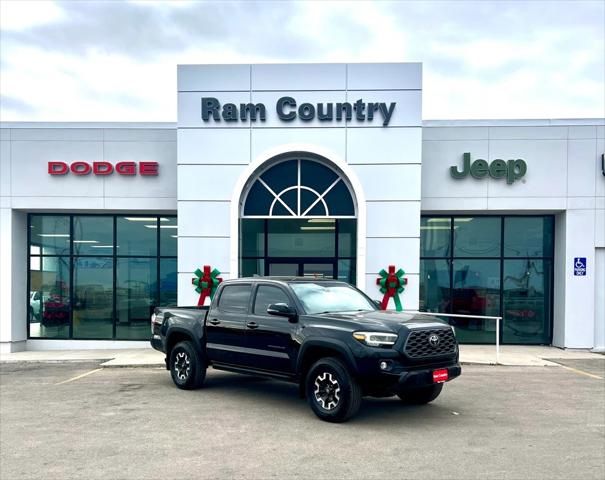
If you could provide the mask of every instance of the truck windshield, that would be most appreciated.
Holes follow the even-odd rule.
[[[305,282],[291,283],[290,285],[296,295],[303,305],[305,311],[309,314],[314,314],[344,312],[359,311],[376,310],[376,306],[366,297],[358,291],[344,284],[336,284]]]

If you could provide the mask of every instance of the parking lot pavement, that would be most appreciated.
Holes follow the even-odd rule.
[[[22,363],[0,364],[0,478],[80,479],[309,478],[417,478],[430,479],[457,478],[602,479],[605,475],[605,381],[580,373],[599,366],[579,363],[571,370],[560,367],[517,367],[465,366],[461,377],[446,385],[441,396],[431,405],[420,407],[405,406],[396,398],[364,399],[359,415],[347,423],[335,425],[319,421],[297,394],[297,386],[210,370],[206,388],[192,392],[176,390],[167,371],[160,368],[99,369],[98,362],[57,364]]]
[[[589,376],[592,375],[605,379],[605,356],[601,356],[603,357],[592,360],[580,359],[566,359],[558,358],[548,359],[551,361],[559,364],[577,373],[583,372]]]

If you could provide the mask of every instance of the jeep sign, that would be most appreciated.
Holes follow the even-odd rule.
[[[507,184],[512,184],[517,180],[521,179],[525,174],[527,170],[526,161],[519,159],[505,161],[501,159],[495,159],[490,164],[485,160],[481,159],[477,159],[471,163],[471,154],[467,152],[463,154],[463,167],[461,172],[456,166],[450,166],[450,173],[453,178],[460,179],[467,177],[469,173],[473,178],[480,179],[486,177],[489,173],[489,176],[495,179],[506,178]]]

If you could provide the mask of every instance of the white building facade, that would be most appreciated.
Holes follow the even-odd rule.
[[[605,120],[422,121],[422,64],[188,65],[178,67],[178,124],[96,124],[2,123],[1,133],[0,194],[0,343],[2,350],[144,346],[149,334],[149,309],[156,305],[195,305],[200,297],[191,281],[206,264],[220,271],[223,279],[254,275],[303,275],[349,280],[377,300],[383,298],[376,283],[381,270],[402,269],[407,282],[401,298],[404,310],[503,316],[501,342],[512,344],[549,344],[569,348],[605,348]],[[494,343],[494,324],[479,319],[456,324],[461,342]]]

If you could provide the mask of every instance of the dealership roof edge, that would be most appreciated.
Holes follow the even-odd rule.
[[[562,118],[560,119],[482,119],[460,120],[423,120],[422,127],[465,127],[488,126],[563,126],[567,125],[582,126],[605,126],[605,118],[574,118],[568,119]],[[32,122],[6,121],[0,123],[0,128],[13,129],[44,128],[111,128],[144,129],[148,128],[155,129],[177,129],[177,122],[52,122],[46,121]]]
[[[84,128],[99,129],[116,128],[139,129],[177,129],[177,122],[59,122],[45,121],[35,122],[5,121],[0,123],[0,128],[24,129],[31,128]]]
[[[452,120],[425,120],[421,123],[423,127],[441,127],[454,126],[458,127],[465,126],[473,127],[482,126],[564,126],[568,125],[579,126],[601,126],[605,125],[605,118],[562,118],[558,119],[490,119]]]

